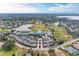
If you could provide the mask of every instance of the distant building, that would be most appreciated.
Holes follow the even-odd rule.
[[[55,22],[55,26],[58,26],[59,24],[59,22]]]
[[[30,26],[31,28],[33,24],[26,24],[28,25],[23,25],[17,28],[12,29],[15,30],[14,34],[25,34],[31,31]]]
[[[70,53],[70,54],[75,55],[79,55],[79,51],[73,47],[69,47],[64,49]]]
[[[28,31],[32,30],[28,28],[31,27],[32,27],[33,24],[26,24],[28,25],[23,25],[17,28],[14,28],[14,30],[19,31]]]

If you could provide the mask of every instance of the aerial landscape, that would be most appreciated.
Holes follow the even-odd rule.
[[[79,9],[79,4],[75,4],[59,3],[60,4],[56,3],[47,3],[43,4],[45,3],[32,4],[32,3],[27,4],[23,3],[25,4],[4,4],[6,5],[2,4],[0,6],[0,56],[79,56],[79,11],[78,11]],[[76,10],[77,12],[75,12]]]

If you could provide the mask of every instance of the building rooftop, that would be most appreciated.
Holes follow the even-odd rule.
[[[31,27],[32,27],[33,24],[25,24],[27,25],[23,25],[19,27],[14,29],[14,30],[19,31],[28,31],[32,30],[28,28]]]
[[[30,32],[27,34],[31,35],[35,35],[39,36],[40,35],[44,35],[45,33],[43,31],[39,30],[36,32]]]

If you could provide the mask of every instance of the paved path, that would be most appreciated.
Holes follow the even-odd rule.
[[[0,47],[1,49],[2,45],[6,42],[0,42]]]

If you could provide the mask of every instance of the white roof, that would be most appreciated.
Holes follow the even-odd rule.
[[[28,28],[31,27],[32,27],[33,24],[25,24],[27,25],[23,25],[17,28],[14,29],[17,31],[29,31],[32,30]]]

